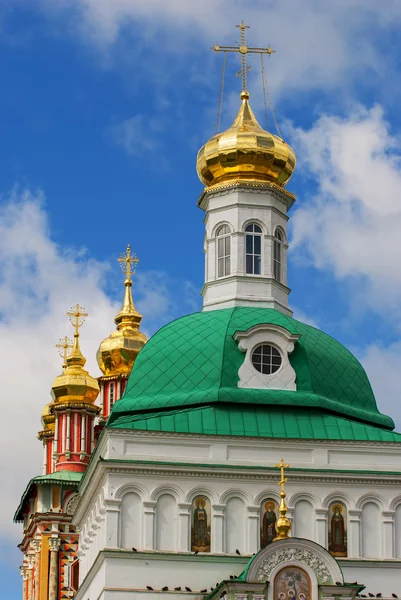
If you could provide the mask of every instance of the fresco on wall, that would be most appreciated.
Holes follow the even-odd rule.
[[[205,496],[197,496],[192,503],[192,515],[191,538],[191,550],[201,552],[210,552],[210,542],[211,512],[210,501]]]
[[[311,600],[311,584],[310,579],[306,572],[297,567],[286,567],[279,571],[274,580],[274,600]]]
[[[342,557],[347,556],[347,510],[344,504],[340,502],[334,502],[329,506],[328,527],[328,547],[329,551],[333,556]]]
[[[261,509],[261,514],[260,522],[261,524],[260,541],[261,549],[272,543],[277,534],[275,526],[278,516],[278,506],[277,502],[271,499],[267,499],[262,502]]]

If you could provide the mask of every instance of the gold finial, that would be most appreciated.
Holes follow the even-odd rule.
[[[56,348],[58,349],[60,355],[63,359],[63,366],[64,370],[67,366],[66,360],[70,353],[70,351],[73,347],[73,345],[72,340],[65,336],[64,338],[60,338],[58,344],[56,344]]]
[[[289,533],[291,528],[291,524],[290,520],[286,516],[286,514],[288,509],[285,500],[286,495],[285,488],[285,483],[289,480],[285,475],[285,469],[291,468],[289,464],[285,464],[282,457],[280,463],[275,465],[275,468],[279,468],[281,475],[280,480],[277,485],[281,486],[281,490],[280,494],[281,500],[279,510],[280,516],[276,522],[276,529],[278,536],[272,541],[277,541],[289,538]]]
[[[69,311],[66,313],[69,318],[71,323],[75,329],[74,334],[74,340],[72,350],[68,357],[66,359],[67,366],[71,366],[73,365],[82,367],[86,364],[86,360],[82,354],[80,349],[79,342],[79,329],[84,323],[85,319],[88,315],[85,310],[78,304],[74,305],[76,306],[71,307]]]
[[[127,246],[126,252],[121,254],[121,255],[117,260],[121,265],[122,271],[126,276],[126,280],[131,281],[131,275],[135,274],[137,262],[138,264],[139,260],[135,253],[131,254],[130,243]]]
[[[129,375],[137,355],[147,340],[146,336],[139,330],[142,317],[135,308],[132,296],[132,281],[131,276],[135,273],[137,264],[139,260],[135,253],[132,253],[130,245],[128,245],[126,251],[117,259],[121,266],[122,270],[126,277],[124,282],[125,288],[124,301],[121,309],[114,319],[117,329],[101,343],[97,353],[97,360],[100,368],[104,375],[109,376]]]
[[[248,66],[246,61],[248,53],[255,54],[266,54],[270,55],[276,52],[276,51],[272,49],[270,45],[266,48],[260,47],[251,47],[247,46],[246,31],[249,27],[242,20],[241,24],[236,26],[240,31],[240,43],[235,46],[221,46],[217,44],[210,49],[214,50],[217,53],[221,51],[224,52],[232,52],[240,54],[241,65],[241,69],[236,73],[237,77],[241,77],[242,81],[242,90],[241,99],[243,93],[247,91],[247,74],[251,69],[251,65]],[[245,98],[248,99],[249,95]]]

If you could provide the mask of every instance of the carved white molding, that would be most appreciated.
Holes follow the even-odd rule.
[[[283,541],[274,543],[263,550],[256,556],[249,569],[247,576],[247,582],[264,582],[269,580],[274,570],[282,564],[284,566],[289,563],[294,564],[304,565],[310,568],[315,574],[319,584],[333,583],[338,581],[343,583],[343,576],[337,562],[324,548],[309,540],[294,538],[290,538]]]

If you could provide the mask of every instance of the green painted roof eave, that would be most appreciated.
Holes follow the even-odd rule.
[[[109,428],[185,434],[254,437],[276,439],[293,439],[339,441],[348,441],[401,443],[401,434],[317,409],[307,410],[298,407],[270,407],[219,403],[215,405],[190,407],[185,409],[167,410],[143,414],[120,416]]]
[[[82,479],[83,473],[80,473],[68,471],[61,471],[34,477],[29,482],[23,494],[19,505],[12,520],[17,523],[23,521],[23,514],[22,512],[26,501],[30,496],[32,491],[36,485],[42,485],[52,483],[59,483],[64,485],[77,486]]]

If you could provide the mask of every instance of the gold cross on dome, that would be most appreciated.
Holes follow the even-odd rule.
[[[63,367],[65,367],[67,363],[66,362],[67,357],[68,357],[73,346],[72,340],[65,336],[64,338],[60,338],[58,344],[57,342],[56,347],[58,350],[60,355],[63,359]]]
[[[121,254],[121,256],[117,259],[121,266],[122,272],[126,275],[126,279],[130,281],[131,279],[131,275],[135,274],[136,268],[137,263],[139,262],[139,258],[137,257],[135,253],[131,253],[130,243],[127,246],[126,252]]]
[[[70,308],[70,310],[66,313],[70,320],[74,328],[75,328],[74,337],[79,337],[78,329],[84,324],[85,319],[88,315],[82,307],[78,304]]]
[[[236,26],[240,31],[240,43],[236,46],[221,46],[217,44],[212,48],[216,53],[220,52],[232,52],[240,54],[241,65],[241,69],[236,73],[237,77],[241,77],[242,81],[242,91],[247,91],[247,74],[251,69],[251,65],[247,66],[247,54],[266,54],[270,55],[276,51],[272,49],[270,45],[266,48],[260,47],[251,47],[247,46],[246,35],[246,31],[249,27],[242,20],[241,24]]]
[[[285,469],[291,468],[289,464],[285,464],[283,459],[282,457],[280,463],[275,465],[275,468],[279,468],[281,472],[281,478],[279,482],[277,482],[277,485],[281,485],[281,491],[285,496],[285,492],[284,488],[285,484],[288,480],[289,479],[285,477]]]

